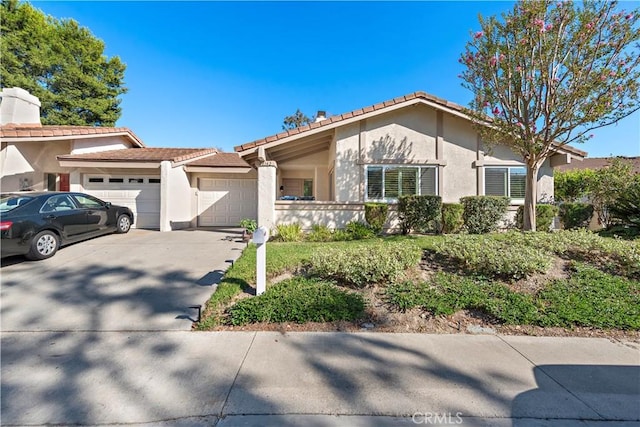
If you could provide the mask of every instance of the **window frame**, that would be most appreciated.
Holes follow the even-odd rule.
[[[416,188],[416,195],[421,195],[422,185],[422,169],[434,169],[434,193],[428,195],[439,195],[439,169],[437,165],[427,164],[409,164],[399,163],[397,164],[371,164],[365,165],[364,178],[364,200],[368,202],[397,203],[399,198],[400,197],[385,197],[385,181],[386,171],[389,169],[417,169],[417,175],[415,184]],[[368,194],[369,176],[369,168],[382,168],[382,177],[380,194],[382,194],[382,198],[370,198]]]
[[[524,204],[525,197],[520,198],[516,198],[511,196],[511,180],[512,176],[511,171],[513,169],[523,169],[525,178],[525,189],[526,187],[526,177],[527,169],[525,165],[492,165],[490,166],[485,166],[483,169],[483,191],[484,195],[491,195],[487,193],[487,170],[492,169],[506,169],[507,171],[506,194],[501,196],[510,198],[510,204],[515,205],[519,205]]]

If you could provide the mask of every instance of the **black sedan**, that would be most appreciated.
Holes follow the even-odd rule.
[[[116,206],[87,194],[68,192],[17,192],[15,193],[5,193],[0,196],[0,247],[1,257],[16,255],[24,255],[33,260],[40,260],[52,257],[61,246],[109,233],[128,233],[134,220],[133,212],[128,207]]]

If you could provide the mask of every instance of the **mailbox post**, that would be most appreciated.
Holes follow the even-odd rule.
[[[260,226],[253,232],[253,242],[257,245],[256,260],[256,295],[261,295],[266,289],[266,243],[269,238],[269,231],[265,226]]]

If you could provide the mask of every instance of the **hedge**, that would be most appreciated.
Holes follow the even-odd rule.
[[[500,196],[470,196],[459,199],[464,207],[463,216],[465,225],[469,233],[474,234],[483,234],[497,230],[499,221],[503,219],[506,213],[509,202],[509,198]]]

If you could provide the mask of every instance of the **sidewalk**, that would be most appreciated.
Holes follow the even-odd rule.
[[[177,332],[2,332],[1,425],[83,424],[144,424],[170,426],[216,425],[221,427],[238,426],[395,426],[430,425],[501,426],[640,426],[640,345],[585,338],[548,338],[493,336],[361,333]]]

